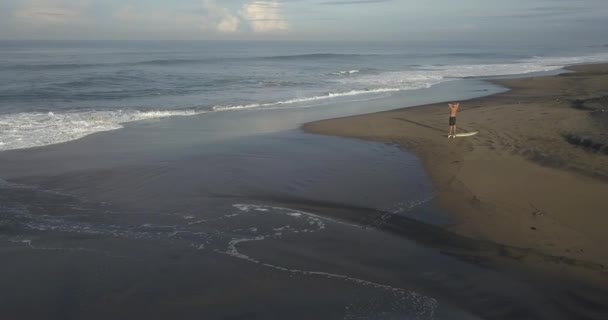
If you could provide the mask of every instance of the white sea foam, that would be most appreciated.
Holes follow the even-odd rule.
[[[437,300],[431,297],[422,295],[413,291],[381,283],[371,281],[347,275],[315,270],[307,270],[296,268],[283,266],[257,259],[238,250],[239,244],[258,241],[263,241],[270,238],[283,236],[283,232],[294,233],[303,233],[320,232],[326,228],[325,224],[320,220],[325,220],[340,223],[334,220],[325,218],[308,212],[268,205],[236,204],[232,206],[243,212],[251,213],[252,211],[267,212],[272,212],[276,214],[282,214],[298,220],[303,219],[313,226],[313,229],[292,228],[291,225],[286,225],[279,228],[274,228],[275,233],[264,235],[247,236],[239,238],[234,238],[230,240],[225,251],[215,251],[240,259],[272,269],[283,272],[305,276],[318,277],[352,283],[357,285],[380,290],[383,294],[388,294],[388,298],[397,309],[399,314],[409,314],[413,316],[417,319],[433,319],[435,311],[438,306]],[[356,318],[356,314],[347,314]]]
[[[355,77],[347,77],[336,80],[346,85],[362,85],[370,87],[381,87],[387,89],[408,90],[429,87],[436,84],[450,80],[474,77],[482,77],[508,75],[522,75],[532,73],[552,71],[557,70],[569,65],[587,63],[603,62],[608,61],[608,54],[599,54],[595,55],[578,57],[535,57],[531,59],[523,60],[514,63],[496,64],[448,65],[442,66],[423,66],[417,69],[362,75]]]
[[[346,85],[353,85],[379,87],[389,90],[399,91],[426,88],[442,82],[470,77],[475,77],[524,74],[538,72],[550,71],[559,69],[563,66],[548,65],[544,65],[532,63],[522,63],[518,64],[504,64],[470,65],[434,66],[428,66],[415,70],[411,70],[388,72],[377,74],[371,74],[353,78],[346,78],[337,80]]]
[[[355,96],[365,94],[383,93],[390,92],[394,92],[404,90],[399,88],[378,88],[374,89],[353,90],[342,92],[334,92],[311,97],[291,99],[272,103],[259,103],[243,105],[227,106],[215,106],[211,109],[215,111],[240,110],[247,109],[258,109],[292,104],[305,103],[342,97]],[[417,89],[413,87],[410,89]]]
[[[360,70],[359,70],[353,69],[355,70],[348,70],[340,71],[332,73],[332,75],[337,75],[341,76],[350,75],[356,74],[360,72]]]
[[[80,138],[98,132],[120,129],[124,123],[143,120],[179,116],[188,116],[200,113],[201,111],[185,110],[143,111],[130,110],[126,111],[89,111],[58,113],[21,113],[0,115],[0,150],[6,150],[28,148],[66,142]]]

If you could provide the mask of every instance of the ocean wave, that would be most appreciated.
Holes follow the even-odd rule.
[[[0,151],[38,147],[66,142],[79,139],[94,133],[115,130],[122,128],[124,123],[178,116],[190,116],[213,111],[228,111],[233,110],[275,108],[283,105],[298,104],[349,96],[400,91],[402,89],[388,88],[378,88],[376,89],[354,90],[342,92],[329,93],[317,96],[291,99],[268,103],[255,103],[244,105],[236,105],[216,106],[209,108],[198,108],[175,110],[142,111],[138,110],[100,111],[94,110],[54,113],[32,112],[0,115]]]
[[[257,103],[242,105],[214,106],[211,110],[216,111],[238,110],[259,108],[270,107],[274,107],[282,105],[296,104],[330,99],[342,97],[370,94],[401,91],[401,88],[378,88],[374,89],[353,90],[342,92],[329,93],[322,95],[302,98],[298,98],[269,103]]]
[[[266,57],[262,59],[277,60],[292,60],[297,59],[301,60],[312,59],[329,59],[342,58],[365,57],[377,57],[382,55],[372,54],[348,54],[326,53],[313,53],[309,54],[287,55],[272,56]]]
[[[410,70],[382,72],[384,73],[358,75],[357,77],[345,77],[335,80],[347,86],[362,86],[405,89],[426,87],[450,80],[477,77],[486,77],[508,75],[523,75],[532,73],[554,71],[569,65],[608,61],[608,54],[599,54],[597,55],[578,57],[535,57],[518,61],[514,63],[494,64],[471,64],[449,65],[432,65],[420,66]]]
[[[345,97],[386,93],[427,88],[439,83],[452,80],[473,77],[488,77],[502,75],[514,75],[556,70],[568,65],[608,61],[608,54],[578,57],[535,57],[514,63],[503,64],[437,65],[417,66],[409,70],[367,73],[356,69],[338,71],[342,76],[331,79],[343,90],[321,94],[294,98],[279,101],[229,105],[219,105],[205,109],[199,108],[176,110],[142,111],[135,110],[117,111],[85,111],[58,113],[59,114],[36,112],[0,115],[0,151],[35,147],[65,142],[81,138],[93,133],[119,129],[124,123],[142,120],[178,116],[188,116],[211,111],[228,111],[252,109],[266,109],[307,106],[311,103]],[[273,86],[283,86],[283,82],[273,83]],[[313,55],[313,57],[324,57],[328,54]],[[288,57],[307,57],[312,55],[301,55]],[[285,86],[296,86],[287,82]],[[337,55],[329,54],[331,58]]]
[[[330,74],[332,75],[336,75],[340,76],[351,75],[360,73],[360,70],[354,69],[352,70],[348,70],[340,71],[332,73]]]
[[[0,65],[0,69],[5,70],[18,70],[29,71],[52,70],[70,70],[87,68],[110,67],[148,66],[168,66],[189,65],[235,61],[277,60],[304,60],[327,59],[340,58],[367,57],[380,56],[377,55],[343,54],[325,53],[316,53],[312,54],[294,55],[272,56],[242,57],[215,57],[197,58],[189,59],[185,58],[165,59],[159,59],[125,62],[103,63],[74,63],[62,62],[42,64],[8,64]]]
[[[241,105],[214,106],[211,110],[216,111],[271,108],[283,105],[296,104],[349,96],[402,91],[428,88],[439,83],[452,80],[475,77],[484,77],[506,75],[514,75],[553,71],[572,64],[608,61],[608,54],[579,57],[561,57],[551,58],[535,57],[514,63],[496,64],[444,65],[437,65],[419,66],[412,70],[396,71],[368,74],[361,74],[361,70],[343,70],[332,74],[335,75],[349,75],[356,74],[357,78],[345,76],[334,80],[349,88],[363,88],[330,93],[316,96],[290,99],[282,101],[269,103],[256,103]]]
[[[228,60],[228,58],[208,58],[206,59],[162,59],[138,61],[109,63],[59,63],[37,64],[24,64],[0,65],[0,69],[5,70],[18,71],[33,71],[56,70],[69,70],[93,68],[108,67],[120,67],[151,66],[163,66],[186,65],[206,63],[214,63],[221,61]]]
[[[521,54],[498,52],[449,52],[447,53],[423,54],[417,54],[416,56],[422,57],[445,58],[453,58],[476,59],[489,59],[512,60],[520,60],[525,59],[531,57],[525,54]]]
[[[0,115],[0,151],[36,147],[61,143],[81,138],[94,133],[114,130],[122,128],[122,124],[136,121],[177,116],[189,116],[206,112],[201,110],[169,110],[147,111],[130,110],[126,111],[86,111],[59,113],[44,113],[36,112]]]
[[[54,70],[71,70],[85,68],[90,68],[107,66],[109,64],[97,63],[51,63],[49,64],[10,64],[0,65],[0,70],[17,71],[31,71]]]
[[[323,53],[312,53],[314,54],[291,55],[267,56],[237,57],[213,57],[189,59],[159,59],[142,61],[127,63],[120,63],[122,64],[145,65],[169,66],[174,65],[184,65],[208,63],[213,63],[229,61],[244,61],[269,60],[274,60],[315,59],[340,58],[371,56],[378,56],[376,55],[344,54]]]
[[[540,64],[548,66],[557,66],[564,67],[570,65],[593,63],[608,62],[608,53],[602,53],[600,54],[591,55],[587,56],[569,57],[541,57],[537,56],[530,59],[523,61],[525,62],[535,64]]]
[[[238,58],[218,58],[216,57],[212,58],[190,59],[162,59],[142,61],[130,63],[127,64],[149,66],[168,66],[183,65],[187,65],[207,63],[216,63],[220,61],[235,60]]]

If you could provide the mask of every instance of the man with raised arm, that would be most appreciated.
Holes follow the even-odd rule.
[[[459,107],[459,103],[448,103],[450,109],[449,126],[448,138],[454,138],[456,134],[456,117]]]

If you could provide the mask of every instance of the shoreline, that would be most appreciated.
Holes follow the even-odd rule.
[[[457,124],[459,131],[481,131],[476,137],[447,139],[447,106],[443,102],[355,116],[317,121],[302,125],[302,129],[309,133],[338,136],[396,144],[413,153],[420,159],[438,194],[435,202],[449,213],[454,223],[445,228],[460,235],[525,249],[531,249],[548,255],[591,262],[604,266],[608,265],[608,252],[602,246],[608,239],[601,227],[608,222],[608,204],[603,200],[608,193],[608,142],[604,133],[608,113],[603,111],[604,101],[608,99],[608,64],[593,64],[568,67],[573,72],[556,75],[490,80],[490,82],[509,88],[506,92],[462,101]]]

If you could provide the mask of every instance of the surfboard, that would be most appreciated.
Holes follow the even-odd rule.
[[[460,133],[453,136],[456,137],[466,137],[473,136],[479,133],[477,132],[479,131],[472,131],[474,132]]]

